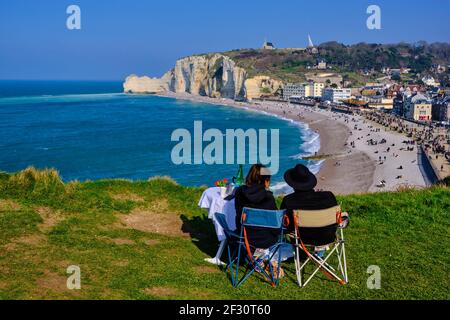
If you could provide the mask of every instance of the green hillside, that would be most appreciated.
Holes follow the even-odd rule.
[[[353,45],[346,45],[335,42],[327,42],[318,46],[319,54],[312,54],[305,50],[289,49],[264,50],[260,49],[242,49],[229,51],[223,53],[231,58],[240,66],[246,69],[250,77],[257,75],[266,75],[287,82],[302,82],[306,80],[305,73],[310,72],[335,72],[343,75],[345,81],[350,81],[352,85],[362,85],[384,75],[381,72],[383,68],[397,69],[402,68],[410,68],[412,73],[403,80],[414,79],[415,74],[431,74],[441,81],[446,77],[446,73],[436,74],[432,72],[431,67],[439,64],[445,66],[450,65],[450,44],[444,43],[436,43],[428,44],[424,42],[413,44],[402,43],[396,44],[373,44],[361,43]],[[322,71],[311,69],[322,59],[326,61],[330,69]],[[366,75],[361,71],[370,71],[374,72]]]
[[[341,286],[322,277],[314,280],[304,289],[299,289],[295,284],[294,263],[288,262],[284,265],[287,275],[275,289],[258,277],[253,277],[238,289],[234,289],[220,269],[205,263],[203,259],[213,254],[217,247],[214,230],[206,212],[196,206],[203,189],[179,186],[167,177],[137,182],[114,180],[63,184],[56,172],[29,169],[15,174],[0,174],[0,299],[258,299],[450,299],[448,278],[450,190],[441,186],[419,191],[406,190],[401,192],[339,197],[342,207],[351,214],[351,224],[346,233],[350,284]],[[81,290],[69,291],[66,286],[66,267],[77,264],[81,269]],[[378,265],[381,269],[381,290],[369,290],[366,285],[369,265]]]

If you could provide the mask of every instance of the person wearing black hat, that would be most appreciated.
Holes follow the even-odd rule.
[[[330,208],[338,205],[336,198],[332,192],[316,191],[314,189],[317,184],[317,179],[313,173],[305,166],[299,163],[295,168],[290,169],[285,172],[284,177],[286,183],[294,189],[294,193],[285,196],[281,204],[280,209],[287,209],[287,214],[290,220],[289,230],[290,232],[294,231],[294,227],[293,210],[320,210]],[[302,238],[307,241],[309,240],[314,241],[316,237],[313,229],[309,228],[302,231]],[[331,234],[335,232],[335,228],[331,227],[327,230],[321,230],[321,232],[328,232]]]

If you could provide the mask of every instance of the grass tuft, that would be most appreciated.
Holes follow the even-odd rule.
[[[65,185],[59,175],[58,170],[50,169],[39,170],[33,167],[28,167],[28,168],[9,176],[9,179],[2,179],[3,188],[9,195],[16,196],[23,196],[27,198],[45,195],[62,195],[65,191]]]
[[[150,182],[155,181],[165,181],[175,185],[179,185],[178,184],[172,177],[168,176],[153,176],[155,177],[151,177],[147,180]]]

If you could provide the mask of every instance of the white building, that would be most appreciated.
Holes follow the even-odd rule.
[[[310,35],[308,35],[308,42],[307,51],[313,54],[317,54],[319,53],[318,50],[313,43]]]
[[[430,76],[426,76],[422,78],[423,83],[428,86],[437,87],[438,87],[441,85],[437,82],[436,82],[434,78]]]
[[[268,42],[267,40],[265,41],[264,42],[262,48],[262,49],[269,50],[274,50],[275,48],[274,44],[272,42]]]
[[[305,97],[306,95],[306,88],[305,84],[295,84],[289,83],[285,85],[283,89],[283,96],[284,100],[288,100],[291,96],[301,97]]]
[[[327,64],[324,60],[320,60],[319,62],[318,60],[317,69],[322,70],[328,69],[327,68]]]
[[[312,81],[308,83],[305,88],[306,89],[305,96],[308,97],[314,97],[314,98],[318,97],[322,97],[322,92],[325,86],[325,84],[324,83],[314,82]]]
[[[335,103],[340,102],[343,100],[349,99],[351,96],[351,89],[349,88],[324,88],[323,91],[322,96],[322,100],[326,101],[330,101]]]

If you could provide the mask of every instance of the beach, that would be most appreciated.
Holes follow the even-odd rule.
[[[198,96],[182,93],[166,93],[159,96],[162,96],[205,103],[218,104],[261,112],[302,123],[307,125],[320,135],[320,149],[312,159],[323,160],[319,173],[317,189],[332,191],[337,194],[349,194],[386,191],[393,191],[407,187],[421,188],[426,186],[419,164],[416,145],[409,150],[404,142],[410,140],[405,136],[396,132],[390,131],[381,126],[358,115],[348,115],[321,109],[279,102],[264,101],[252,102],[237,102],[230,99],[221,99]]]

